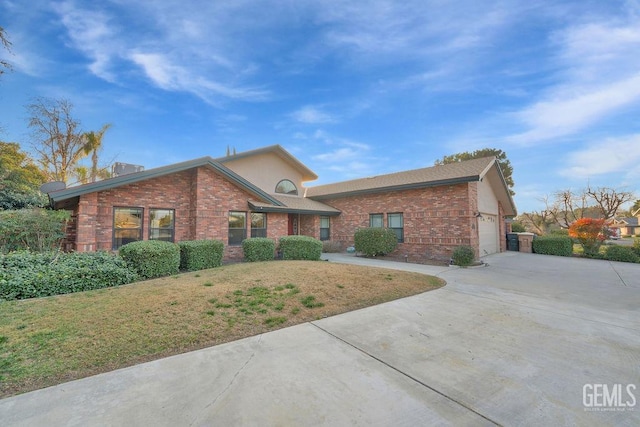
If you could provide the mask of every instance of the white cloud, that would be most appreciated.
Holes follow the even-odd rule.
[[[614,174],[618,174],[622,177],[632,176],[636,177],[640,176],[640,138],[640,134],[635,134],[622,137],[608,138],[603,141],[591,144],[585,149],[569,153],[567,161],[567,167],[560,174],[570,177],[586,178],[599,175]]]
[[[307,124],[313,124],[332,123],[337,120],[331,115],[323,111],[317,107],[312,106],[308,105],[301,108],[295,112],[291,113],[290,117],[299,122]]]
[[[558,52],[553,58],[554,65],[557,70],[554,77],[557,83],[541,93],[536,101],[512,115],[526,130],[506,138],[507,142],[526,144],[550,141],[556,138],[572,135],[598,124],[602,120],[627,107],[640,105],[640,25],[640,16],[631,14],[624,21],[611,19],[591,22],[569,27],[554,34],[552,40]]]

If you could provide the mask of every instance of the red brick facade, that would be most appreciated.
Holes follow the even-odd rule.
[[[220,240],[225,243],[225,259],[242,258],[241,246],[228,246],[228,225],[229,211],[238,211],[247,212],[247,235],[250,236],[250,213],[246,202],[254,197],[238,187],[206,166],[127,185],[108,190],[81,195],[68,231],[66,248],[80,252],[112,249],[113,235],[114,207],[136,207],[143,208],[143,240],[147,240],[149,235],[149,209],[175,209],[175,221],[174,236],[176,242],[187,240],[212,239]],[[287,214],[269,213],[267,220],[268,237],[276,238],[287,234]]]
[[[393,255],[406,256],[411,261],[418,261],[427,259],[448,260],[454,247],[461,245],[469,245],[477,249],[479,242],[475,214],[477,210],[477,183],[453,185],[355,196],[325,200],[323,202],[342,211],[341,215],[331,218],[331,240],[338,242],[343,249],[354,244],[353,236],[357,229],[369,227],[369,214],[383,214],[384,226],[388,226],[387,213],[402,213],[404,224],[404,243],[400,243]]]
[[[115,207],[143,208],[142,239],[149,240],[150,209],[173,209],[175,214],[174,241],[215,239],[225,243],[225,260],[243,258],[241,245],[228,245],[229,211],[247,212],[246,237],[250,236],[251,213],[248,202],[256,199],[256,195],[244,190],[239,180],[216,169],[205,165],[139,180],[101,190],[81,192],[73,208],[72,219],[69,223],[65,248],[80,252],[113,249]],[[338,243],[343,250],[354,245],[354,234],[357,229],[369,227],[371,214],[382,214],[384,227],[389,227],[388,214],[402,214],[404,240],[392,255],[404,257],[409,261],[449,260],[455,246],[466,245],[473,247],[479,257],[480,247],[478,215],[479,185],[477,181],[377,193],[373,191],[345,197],[321,198],[329,213],[334,213],[329,206],[336,209],[341,213],[330,216],[330,240]],[[320,239],[320,214],[304,214],[278,206],[283,212],[267,212],[267,237],[275,240],[292,232],[294,220],[297,225],[295,233]],[[496,200],[496,206],[488,194],[483,205],[493,215],[497,214],[499,250],[506,251],[504,212],[503,206]]]

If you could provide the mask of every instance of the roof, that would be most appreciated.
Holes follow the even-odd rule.
[[[318,201],[307,198],[296,196],[291,196],[280,194],[272,194],[271,196],[281,202],[283,206],[275,206],[267,203],[249,200],[249,204],[251,208],[259,212],[281,212],[307,214],[326,215],[331,216],[340,214],[339,210]]]
[[[498,198],[502,203],[507,216],[516,215],[516,209],[497,161],[495,157],[485,157],[477,159],[388,174],[317,186],[307,187],[306,196],[317,200],[346,197],[357,195],[440,186],[479,181],[487,175],[491,170],[496,170],[492,175],[497,173],[500,184],[494,189]]]
[[[252,194],[263,200],[281,206],[281,202],[226,167],[209,156],[135,173],[120,176],[92,183],[52,192],[48,193],[50,198],[54,204],[86,194],[95,192],[108,190],[122,186],[203,166],[211,168],[237,185]]]
[[[262,154],[271,153],[275,154],[288,163],[296,169],[301,172],[303,181],[312,181],[318,179],[317,175],[292,155],[281,146],[277,144],[274,145],[247,151],[218,158],[215,160],[223,164],[227,162],[239,159],[246,158]]]

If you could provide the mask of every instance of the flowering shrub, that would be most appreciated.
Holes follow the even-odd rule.
[[[582,218],[574,222],[569,228],[569,236],[577,241],[583,248],[585,256],[593,257],[598,256],[599,250],[601,245],[606,238],[605,219]]]

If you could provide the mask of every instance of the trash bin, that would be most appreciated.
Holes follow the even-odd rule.
[[[519,246],[518,233],[507,233],[507,250],[510,251],[519,251]]]

